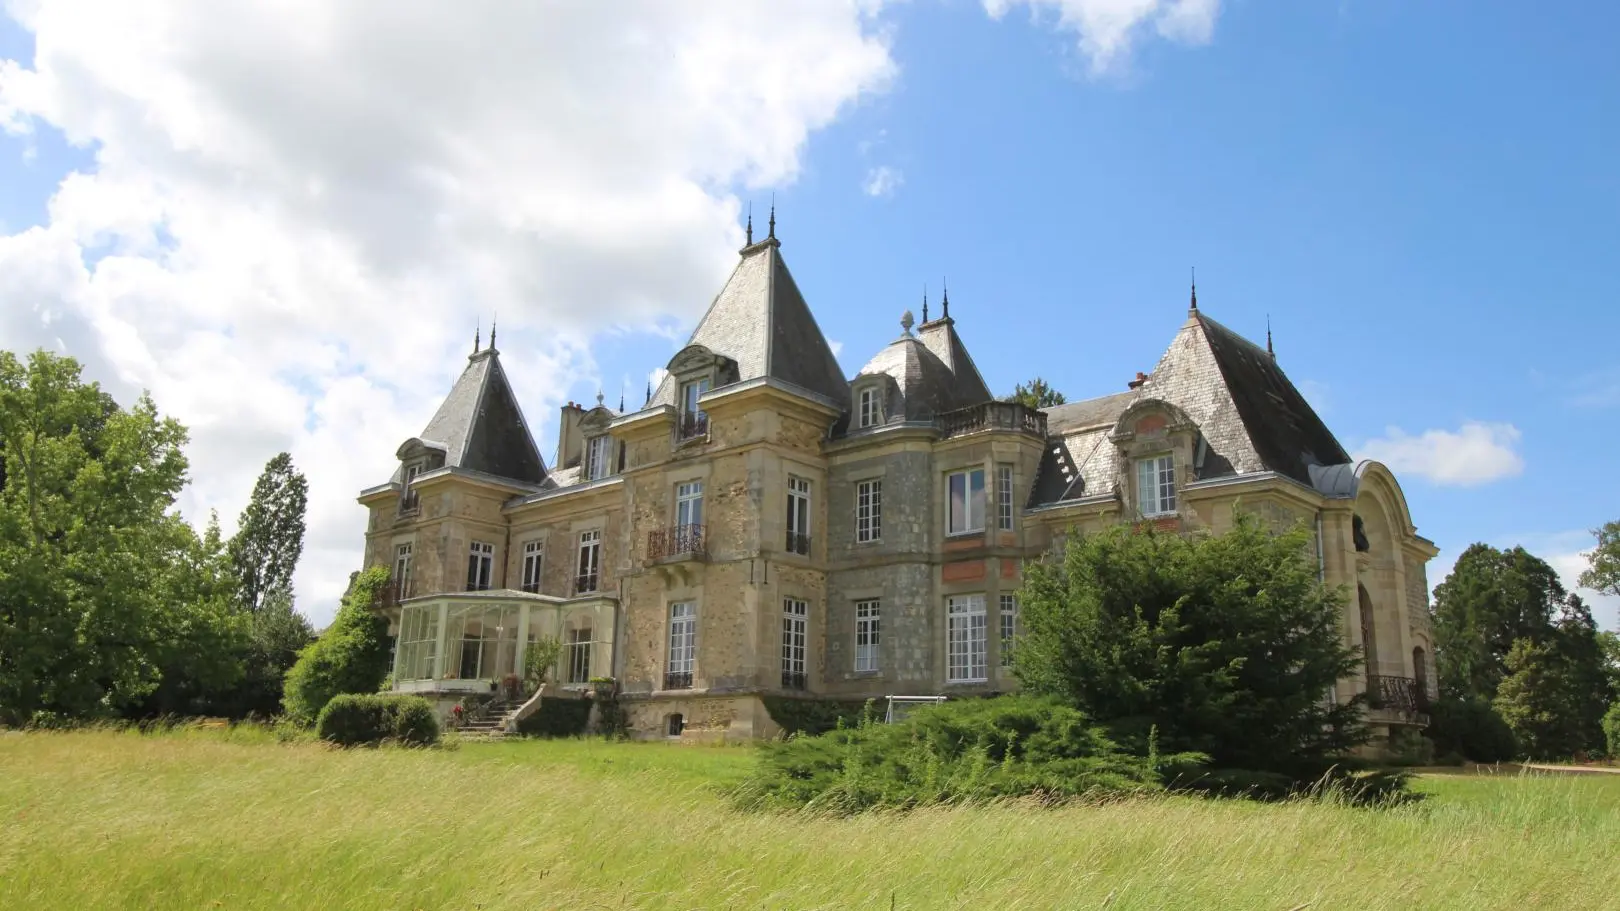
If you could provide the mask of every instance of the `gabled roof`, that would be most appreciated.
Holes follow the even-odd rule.
[[[495,349],[491,348],[470,355],[467,366],[419,437],[425,448],[443,448],[445,467],[468,469],[499,477],[535,484],[544,483],[547,473],[543,460],[530,432]]]
[[[781,256],[779,240],[773,237],[742,249],[739,263],[693,332],[686,347],[697,345],[737,362],[738,383],[767,376],[826,397],[848,410],[849,390],[843,372]],[[676,378],[666,376],[649,404],[677,404]]]

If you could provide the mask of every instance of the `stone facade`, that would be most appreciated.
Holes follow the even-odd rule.
[[[524,465],[535,448],[520,414],[499,414],[510,396],[494,349],[477,353],[425,435],[401,445],[395,478],[360,495],[370,511],[365,563],[395,568],[400,606],[479,588],[545,603],[544,630],[564,634],[591,623],[590,677],[614,677],[633,730],[638,736],[737,739],[777,733],[762,696],[846,698],[1003,692],[1017,688],[1003,652],[1017,641],[1016,597],[1024,561],[1044,554],[1070,534],[1141,519],[1168,530],[1226,530],[1238,508],[1257,512],[1277,528],[1303,522],[1313,530],[1323,579],[1345,592],[1345,640],[1370,647],[1366,674],[1340,682],[1335,699],[1379,689],[1376,723],[1422,724],[1421,707],[1393,697],[1434,688],[1424,568],[1435,548],[1417,535],[1394,477],[1378,463],[1352,464],[1277,367],[1274,357],[1192,309],[1156,369],[1119,394],[1039,411],[992,401],[946,309],[913,335],[909,312],[900,336],[851,380],[829,375],[830,354],[771,239],[742,250],[743,263],[644,408],[631,414],[570,404],[563,409],[557,463],[537,479],[491,475],[492,464]],[[479,547],[490,552],[489,578],[480,577]],[[599,548],[595,563],[582,557],[582,543]],[[408,574],[398,554],[410,546]]]

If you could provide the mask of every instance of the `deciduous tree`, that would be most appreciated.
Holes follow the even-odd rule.
[[[281,452],[268,462],[256,482],[248,504],[239,521],[239,526],[229,545],[230,563],[237,587],[237,597],[245,610],[257,613],[272,593],[292,590],[292,579],[303,545],[308,485],[304,476],[295,470],[289,453]]]
[[[1579,586],[1620,597],[1620,520],[1610,522],[1593,531],[1597,541],[1594,550],[1588,554],[1589,567],[1579,577]]]
[[[1043,378],[1037,377],[1025,384],[1018,384],[1013,394],[1006,400],[1023,404],[1030,408],[1043,409],[1066,403],[1066,398],[1062,393],[1053,388]]]

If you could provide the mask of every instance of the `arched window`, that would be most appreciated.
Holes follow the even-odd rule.
[[[1369,594],[1365,587],[1358,584],[1358,590],[1360,610],[1360,620],[1364,653],[1364,662],[1367,675],[1372,676],[1378,673],[1378,654],[1373,604]]]

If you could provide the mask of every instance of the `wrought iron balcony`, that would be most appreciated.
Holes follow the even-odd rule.
[[[597,592],[599,584],[599,574],[597,571],[578,574],[575,581],[575,594],[585,594]]]
[[[700,558],[706,556],[705,526],[688,524],[653,530],[648,533],[648,558],[655,561],[669,558],[689,555]]]
[[[786,534],[786,551],[790,553],[807,556],[811,553],[812,538],[808,535],[790,531]]]
[[[691,671],[679,672],[666,673],[664,676],[664,689],[688,689],[693,687],[693,675]]]
[[[1414,678],[1397,676],[1367,675],[1367,688],[1368,704],[1372,709],[1389,711],[1406,720],[1421,721],[1426,719],[1425,713],[1428,707],[1428,695],[1420,688]]]
[[[708,433],[709,422],[706,413],[699,411],[682,413],[677,432],[680,440],[688,440],[704,436]]]
[[[807,675],[803,672],[795,672],[783,671],[782,676],[782,688],[789,690],[805,690],[807,687]]]
[[[996,431],[1025,433],[1045,439],[1047,432],[1047,418],[1043,412],[1028,407],[1020,403],[995,401],[972,406],[944,413],[938,416],[938,421],[943,437],[948,438],[982,432]]]

